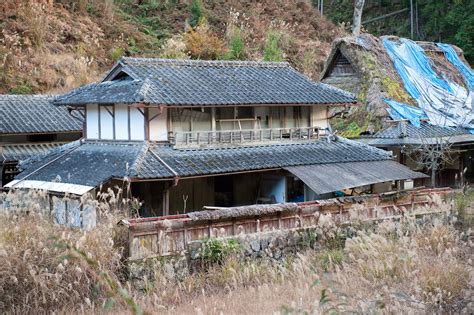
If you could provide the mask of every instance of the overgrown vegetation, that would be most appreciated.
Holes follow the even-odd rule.
[[[354,312],[358,313],[459,312],[466,308],[472,289],[472,260],[472,250],[466,242],[463,232],[455,229],[449,218],[444,216],[420,219],[408,217],[400,221],[387,220],[376,226],[354,225],[350,233],[335,224],[329,215],[321,215],[307,250],[293,256],[286,256],[280,260],[251,259],[243,257],[240,242],[233,240],[205,239],[203,243],[201,258],[207,266],[201,270],[170,279],[165,264],[159,264],[155,278],[149,280],[146,290],[138,292],[128,283],[123,263],[123,241],[116,224],[121,214],[112,210],[118,208],[121,198],[107,198],[111,203],[101,206],[101,220],[96,228],[86,231],[56,225],[31,196],[21,194],[23,211],[0,212],[0,311],[9,313],[54,312],[116,313],[128,310],[134,313],[148,312],[173,313],[292,313]],[[457,196],[458,209],[472,207],[472,200],[463,201]],[[362,205],[357,212],[360,216],[364,210]]]
[[[236,2],[225,0],[213,1],[209,0],[169,1],[145,0],[81,0],[41,1],[14,0],[0,2],[0,17],[2,28],[0,35],[0,93],[29,93],[65,91],[97,79],[121,56],[134,56],[176,58],[251,60],[286,60],[312,78],[317,78],[333,39],[343,33],[341,29],[317,13],[310,3],[289,1],[277,2],[268,0],[256,2],[248,0]]]
[[[474,2],[469,0],[413,0],[414,7],[415,23],[418,15],[418,21],[414,27],[414,40],[437,41],[455,44],[464,50],[464,54],[470,63],[474,63],[474,40],[472,35],[474,31],[474,17],[472,13],[474,10]],[[392,34],[397,36],[410,38],[411,34],[410,25],[410,11],[408,10],[398,14],[363,25],[366,31],[378,36]],[[368,20],[403,9],[409,8],[409,2],[405,1],[392,1],[366,0],[363,13],[363,20]],[[343,23],[348,26],[352,21],[352,15],[354,2],[350,0],[335,1],[325,2],[324,12],[336,23]]]

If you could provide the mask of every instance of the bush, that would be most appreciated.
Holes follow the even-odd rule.
[[[279,43],[281,36],[280,34],[273,31],[269,31],[271,32],[268,32],[265,44],[264,53],[264,60],[267,61],[274,61],[276,62],[283,61],[283,51],[279,48]]]
[[[110,56],[112,60],[117,61],[123,56],[124,52],[122,48],[118,47],[117,48],[113,48],[110,53]]]
[[[245,60],[246,58],[245,47],[244,39],[243,41],[240,29],[236,28],[235,28],[232,33],[229,44],[229,51],[225,54],[224,59],[229,60]]]
[[[212,264],[221,263],[232,254],[236,254],[240,251],[242,247],[238,241],[234,239],[226,240],[222,240],[214,238],[207,238],[202,241],[201,249],[200,253],[200,257],[203,263],[207,265]]]
[[[194,29],[189,30],[185,35],[184,39],[186,47],[186,49],[191,57],[195,59],[207,59],[205,60],[219,59],[223,55],[224,49],[224,43],[211,31],[206,23],[202,23]]]
[[[192,0],[190,8],[190,12],[189,23],[191,27],[195,28],[199,25],[200,25],[204,16],[204,7],[202,1],[203,0]]]

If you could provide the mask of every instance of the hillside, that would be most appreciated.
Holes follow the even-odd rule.
[[[315,80],[318,76],[333,39],[343,34],[343,30],[320,15],[309,1],[250,1],[223,0],[213,1],[171,0],[167,1],[149,0],[13,0],[0,3],[0,93],[51,93],[64,91],[99,78],[121,56],[144,56],[205,59],[223,59],[288,60],[297,68]],[[189,24],[199,25],[193,29]]]

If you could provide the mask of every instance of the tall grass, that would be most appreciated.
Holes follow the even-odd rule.
[[[203,314],[306,313],[346,312],[365,313],[370,312],[381,313],[458,312],[466,308],[469,301],[470,279],[473,273],[471,253],[462,231],[456,230],[450,222],[438,219],[424,220],[421,226],[417,220],[408,218],[401,221],[385,221],[374,227],[356,231],[354,237],[343,239],[339,229],[328,216],[323,216],[317,229],[323,236],[324,243],[317,249],[311,249],[281,260],[244,258],[233,250],[226,250],[216,243],[208,242],[208,257],[215,262],[200,270],[171,277],[164,262],[156,264],[155,278],[147,280],[146,290],[137,291],[127,281],[122,242],[116,226],[123,209],[113,204],[118,198],[104,198],[111,204],[101,206],[104,212],[97,227],[88,232],[54,224],[48,215],[22,195],[30,211],[0,212],[0,313],[86,312],[104,313],[147,312],[152,313]]]

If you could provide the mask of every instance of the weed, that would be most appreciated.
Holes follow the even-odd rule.
[[[200,257],[202,261],[205,265],[221,263],[229,256],[233,254],[237,254],[242,248],[241,244],[236,239],[223,240],[215,238],[207,238],[202,241],[201,246]]]

